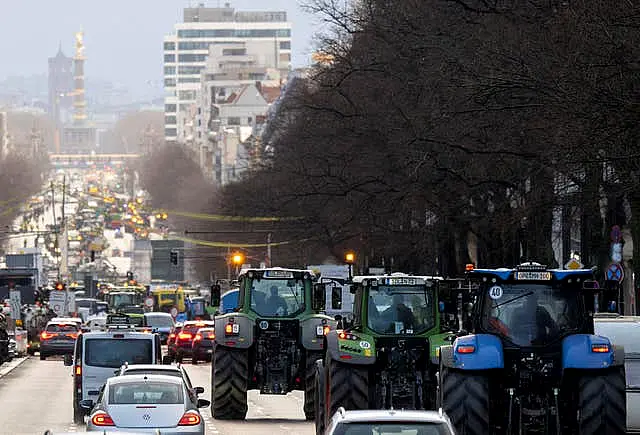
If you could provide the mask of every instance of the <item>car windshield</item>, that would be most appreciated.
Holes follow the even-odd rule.
[[[487,331],[503,336],[514,344],[523,347],[541,345],[545,345],[556,340],[561,336],[579,329],[581,322],[581,296],[577,290],[555,288],[547,284],[528,284],[503,284],[490,286],[485,289],[482,323],[482,327]]]
[[[184,326],[182,332],[196,333],[197,331],[205,326],[214,326],[200,323],[197,324],[189,324]]]
[[[284,317],[293,316],[303,311],[305,306],[304,291],[304,281],[301,279],[263,279],[252,281],[251,294],[251,307],[253,311],[262,316]]]
[[[376,332],[383,334],[418,334],[435,327],[435,311],[433,291],[422,286],[378,286],[370,288],[368,302],[367,326]]]
[[[333,435],[452,435],[452,433],[445,424],[441,423],[417,422],[355,422],[351,423],[343,423],[338,425]]]
[[[146,322],[148,326],[155,327],[169,327],[173,326],[174,323],[172,318],[167,316],[146,316]]]
[[[85,364],[90,366],[103,367],[120,368],[126,361],[130,364],[152,364],[152,344],[151,340],[145,339],[103,339],[95,338],[85,340],[86,349],[85,352]]]
[[[120,383],[110,386],[109,391],[109,404],[119,405],[130,404],[150,405],[169,404],[179,404],[184,403],[183,390],[181,384],[154,382],[133,382],[129,383]]]
[[[95,301],[91,300],[82,300],[76,299],[75,301],[76,307],[91,308],[93,308],[95,305]]]
[[[49,332],[54,332],[71,333],[76,332],[78,331],[78,327],[76,325],[70,324],[51,324],[46,327],[46,331]]]

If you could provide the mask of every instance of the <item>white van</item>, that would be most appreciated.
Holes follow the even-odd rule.
[[[640,434],[640,339],[640,316],[623,316],[615,314],[596,314],[594,318],[594,329],[596,334],[602,336],[609,338],[614,345],[623,346],[625,354],[625,371],[626,383],[627,419],[626,425],[628,434]]]
[[[107,325],[107,330],[84,333],[77,338],[73,358],[65,359],[65,365],[73,366],[74,385],[73,390],[73,405],[74,423],[79,424],[84,423],[84,417],[89,410],[81,407],[81,401],[90,399],[95,403],[101,388],[106,382],[108,378],[115,376],[121,366],[126,363],[133,364],[159,364],[162,360],[162,355],[160,339],[157,334],[135,332],[131,325],[119,325],[115,326]]]

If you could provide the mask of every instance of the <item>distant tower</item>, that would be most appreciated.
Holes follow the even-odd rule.
[[[73,89],[73,83],[72,58],[68,57],[63,53],[61,44],[56,55],[48,59],[48,83],[49,113],[58,118],[60,108],[69,108],[71,100],[68,95]]]
[[[84,125],[87,118],[86,109],[84,75],[84,63],[86,59],[84,56],[84,52],[83,31],[75,33],[76,43],[75,45],[76,51],[74,58],[74,69],[73,74],[75,90],[74,88],[73,98],[74,114],[73,116],[74,125]]]

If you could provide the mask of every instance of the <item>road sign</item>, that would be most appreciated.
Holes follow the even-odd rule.
[[[582,263],[573,257],[572,259],[567,262],[564,267],[569,270],[576,270],[581,269],[584,267]]]
[[[613,243],[611,246],[611,260],[615,263],[620,263],[622,260],[622,256],[623,248],[622,243]]]
[[[176,318],[178,314],[178,309],[176,307],[172,307],[174,308],[171,308],[170,313],[173,318]]]
[[[608,267],[606,271],[606,278],[609,280],[614,280],[620,282],[622,282],[624,278],[624,271],[622,266],[618,263],[611,263]]]
[[[144,302],[146,307],[151,308],[154,306],[154,301],[153,297],[147,297]]]
[[[620,226],[616,225],[615,225],[611,227],[610,237],[612,242],[614,243],[618,243],[622,241],[622,232]]]
[[[20,291],[16,290],[11,290],[9,295],[10,303],[11,315],[12,319],[21,319],[21,296]]]
[[[49,305],[52,310],[59,316],[65,315],[66,314],[65,310],[66,306],[66,292],[62,291],[56,291],[50,293],[49,300]]]

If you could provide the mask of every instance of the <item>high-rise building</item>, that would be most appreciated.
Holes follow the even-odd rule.
[[[73,66],[73,59],[63,54],[61,45],[56,55],[48,59],[48,110],[56,122],[60,123],[61,110],[68,110],[71,106],[72,100],[71,93],[74,89]]]
[[[190,129],[185,125],[193,119],[198,92],[201,88],[201,73],[206,68],[210,46],[237,46],[238,42],[261,41],[269,41],[265,55],[273,58],[273,68],[278,69],[288,69],[291,61],[291,23],[287,21],[287,14],[283,11],[237,11],[228,4],[221,8],[206,7],[202,4],[198,7],[184,9],[184,22],[175,24],[173,34],[164,37],[165,118],[165,141],[170,142],[185,142],[185,131]]]

